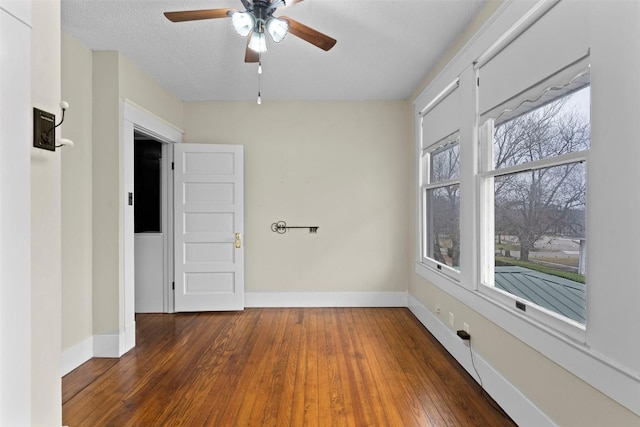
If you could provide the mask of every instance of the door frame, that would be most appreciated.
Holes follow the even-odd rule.
[[[122,102],[123,117],[122,122],[122,192],[121,217],[123,221],[122,233],[121,237],[123,247],[122,258],[123,272],[123,306],[121,310],[124,329],[120,334],[121,340],[121,351],[124,344],[124,353],[135,346],[135,280],[134,219],[133,206],[128,204],[128,194],[134,192],[134,130],[146,134],[163,143],[163,175],[162,179],[165,195],[163,204],[163,230],[167,230],[163,237],[165,267],[164,276],[164,306],[165,312],[173,312],[173,301],[171,288],[173,269],[173,247],[172,210],[168,207],[172,206],[173,185],[170,170],[173,159],[172,143],[182,143],[183,131],[131,101],[125,98]]]

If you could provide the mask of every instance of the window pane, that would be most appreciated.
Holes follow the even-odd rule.
[[[427,219],[427,225],[426,252],[428,257],[453,268],[459,271],[460,239],[459,212],[460,201],[459,192],[459,185],[457,184],[428,190],[426,190],[427,210],[428,214]]]
[[[590,88],[588,86],[580,90],[551,102],[496,126],[494,136],[494,169],[499,169],[569,153],[585,150],[590,147]]]
[[[494,212],[495,230],[495,286],[505,291],[581,323],[585,322],[585,283],[586,243],[585,224],[586,168],[583,162],[566,164],[495,177],[495,208]]]
[[[435,183],[455,179],[459,177],[459,144],[455,143],[455,144],[442,147],[432,152],[430,156],[431,160],[431,171],[430,182]]]

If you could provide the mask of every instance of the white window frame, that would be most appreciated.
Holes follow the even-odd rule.
[[[442,188],[454,185],[458,185],[460,192],[460,172],[457,178],[432,183],[430,180],[431,172],[432,155],[437,152],[441,152],[442,149],[450,149],[457,146],[460,151],[460,139],[459,132],[457,129],[455,132],[445,137],[433,144],[423,150],[421,158],[422,177],[421,194],[422,201],[421,218],[422,227],[421,234],[421,262],[426,266],[436,270],[457,281],[460,281],[460,271],[436,260],[428,256],[428,251],[427,246],[431,244],[431,240],[429,236],[430,227],[427,223],[430,216],[427,198],[427,192],[435,189]],[[460,214],[458,220],[458,227],[460,227]]]
[[[588,163],[589,149],[564,154],[499,169],[494,169],[493,160],[494,119],[488,118],[480,126],[478,130],[479,148],[479,172],[477,176],[477,184],[480,191],[479,204],[480,219],[479,236],[480,247],[479,258],[479,292],[502,305],[515,310],[522,316],[531,320],[540,325],[551,328],[581,343],[586,343],[586,326],[573,320],[495,287],[494,280],[495,271],[494,264],[495,245],[494,190],[494,179],[500,176],[581,162]],[[529,111],[533,111],[541,106],[534,103]],[[568,93],[560,93],[553,100],[562,98]]]
[[[460,171],[457,179],[434,183],[430,183],[430,157],[432,153],[455,139],[461,156],[460,134],[459,126],[452,132],[437,141],[425,141],[423,123],[426,116],[451,94],[459,88],[460,78],[456,77],[428,102],[419,113],[419,142],[420,152],[418,170],[419,193],[418,197],[419,203],[419,237],[418,242],[419,264],[433,272],[441,274],[459,285],[461,276],[460,271],[427,256],[428,251],[426,250],[428,229],[427,221],[429,216],[428,211],[426,192],[432,189],[455,184],[460,185]]]

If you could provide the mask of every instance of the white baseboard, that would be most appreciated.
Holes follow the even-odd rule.
[[[407,307],[407,292],[245,292],[245,307],[250,308],[259,308],[316,307]]]
[[[67,374],[93,357],[94,353],[94,349],[93,336],[92,336],[64,351],[61,356],[61,377]]]
[[[476,368],[482,379],[483,386],[486,391],[519,426],[528,427],[557,426],[554,422],[532,402],[479,355],[474,352],[473,359]],[[462,340],[436,316],[412,296],[408,294],[408,307],[416,317],[478,383],[478,376],[473,367],[468,342]]]
[[[61,356],[61,376],[64,376],[90,359],[94,357],[116,358],[120,357],[135,346],[135,321],[126,326],[124,333],[100,334],[89,337],[80,343],[64,351]]]

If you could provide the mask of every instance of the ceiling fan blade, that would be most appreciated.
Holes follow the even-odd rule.
[[[251,31],[247,37],[247,45],[245,53],[245,63],[256,63],[260,61],[259,53],[256,52],[248,47],[250,41],[252,32]]]
[[[326,51],[330,50],[335,45],[337,41],[334,39],[307,26],[289,17],[279,17],[289,22],[289,32],[294,35]]]
[[[230,17],[229,12],[236,11],[235,9],[232,9],[215,9],[197,10],[187,11],[165,12],[164,14],[166,18],[173,22],[180,22],[206,19],[225,18]]]

